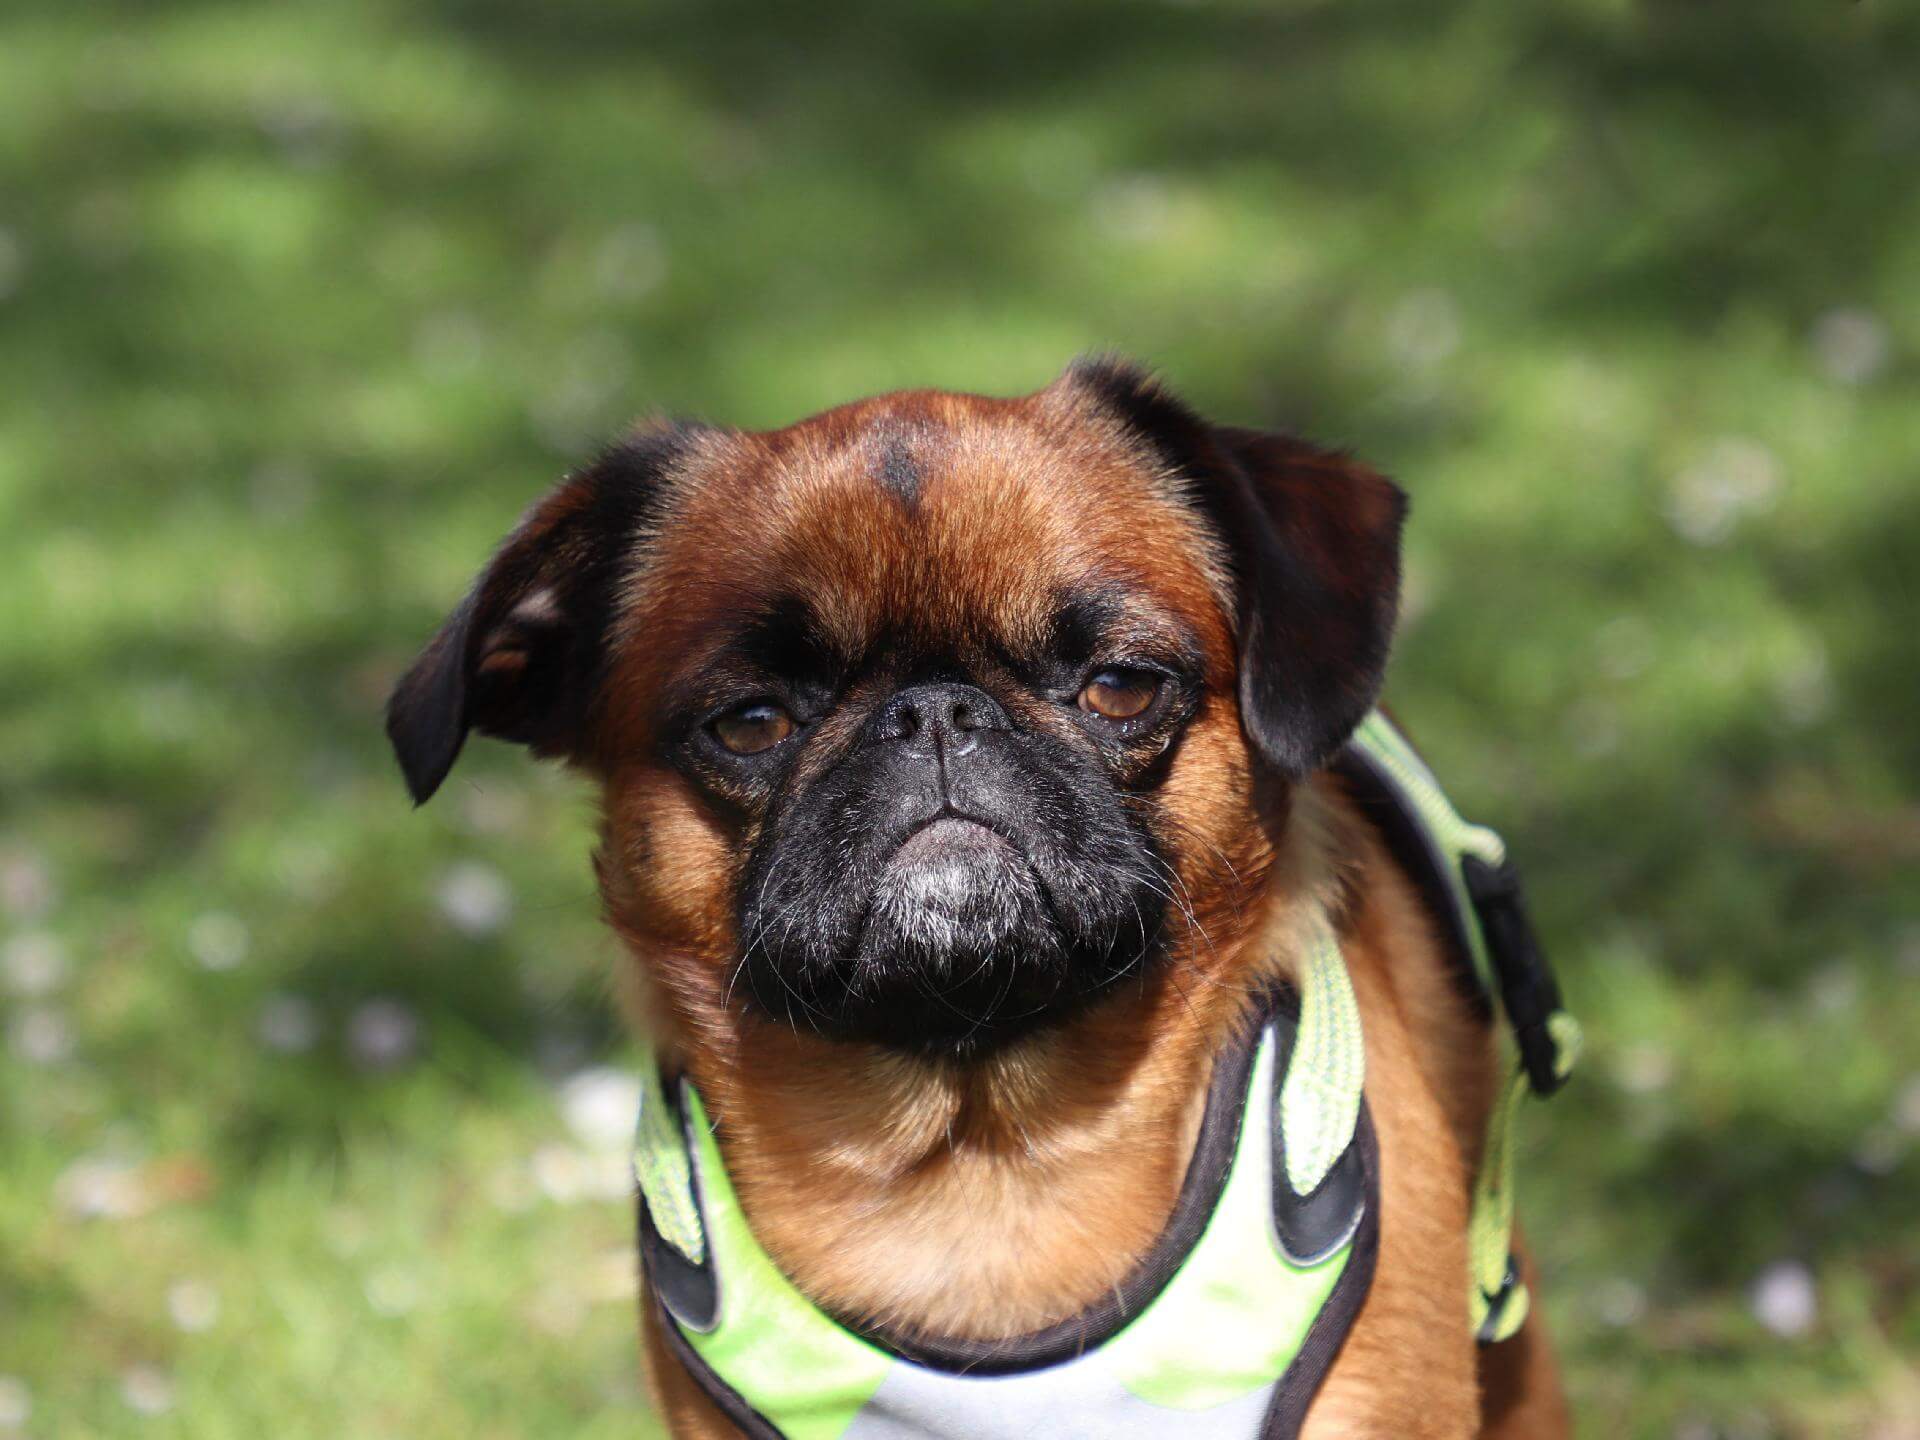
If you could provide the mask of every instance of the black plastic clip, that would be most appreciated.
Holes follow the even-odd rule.
[[[1502,1005],[1512,1029],[1533,1092],[1545,1097],[1559,1088],[1565,1077],[1556,1071],[1558,1048],[1547,1019],[1562,1008],[1560,990],[1528,917],[1518,871],[1510,859],[1495,867],[1471,855],[1462,859],[1462,869],[1500,989]]]

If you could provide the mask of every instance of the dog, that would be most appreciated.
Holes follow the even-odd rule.
[[[683,422],[642,426],[534,505],[393,692],[387,727],[416,803],[433,795],[472,730],[563,760],[597,785],[602,807],[596,871],[607,920],[624,944],[623,997],[668,1078],[665,1120],[692,1148],[696,1208],[724,1199],[769,1265],[718,1284],[719,1304],[809,1305],[858,1338],[828,1358],[779,1355],[776,1332],[720,1356],[703,1334],[667,1281],[718,1253],[721,1221],[665,1247],[668,1218],[650,1189],[643,1349],[655,1401],[674,1435],[987,1433],[1032,1393],[1040,1408],[1005,1432],[1550,1437],[1568,1431],[1557,1366],[1537,1312],[1500,1344],[1478,1345],[1466,1306],[1469,1208],[1502,1078],[1495,1031],[1452,974],[1432,909],[1332,763],[1376,704],[1397,616],[1404,494],[1366,464],[1287,435],[1212,424],[1131,364],[1095,358],[1019,399],[920,390],[881,395],[764,434]],[[1318,1370],[1256,1429],[1207,1428],[1204,1386],[1127,1380],[1169,1424],[1117,1430],[1041,1384],[1057,1371],[1007,1361],[1034,1337],[1054,1336],[1050,1366],[1102,1347],[1084,1317],[1125,1301],[1183,1223],[1224,1074],[1272,994],[1301,996],[1303,953],[1317,924],[1336,940],[1364,1041],[1365,1117],[1351,1124],[1355,1207],[1376,1213],[1341,1333],[1302,1345]],[[973,1418],[782,1422],[753,1400],[755,1364],[795,1377],[885,1366],[875,1396],[940,1375],[999,1397]],[[1207,1321],[1222,1353],[1249,1328]]]

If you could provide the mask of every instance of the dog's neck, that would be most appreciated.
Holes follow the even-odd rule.
[[[1166,1226],[1193,1151],[1214,1061],[1272,978],[1290,974],[1305,917],[1329,902],[1327,846],[1312,823],[1290,825],[1281,857],[1262,856],[1254,902],[1189,929],[1187,943],[1079,1018],[970,1063],[930,1061],[836,1041],[733,1012],[682,1025],[665,1047],[687,1068],[717,1126],[731,1179],[759,1242],[805,1294],[829,1310],[914,1334],[992,1340],[1028,1333],[1078,1313],[1122,1282]],[[657,1021],[662,997],[641,997]]]
[[[1143,994],[1117,995],[1086,1021],[973,1065],[944,1066],[873,1053],[851,1063],[843,1047],[763,1037],[739,1067],[737,1083],[714,1101],[734,1182],[760,1241],[808,1295],[830,1309],[921,1332],[975,1338],[999,1338],[1043,1327],[1112,1289],[1155,1238],[1173,1204],[1197,1132],[1211,1056],[1170,985],[1154,983]]]

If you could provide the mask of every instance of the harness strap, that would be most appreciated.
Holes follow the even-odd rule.
[[[676,1107],[669,1105],[660,1068],[648,1055],[640,1067],[641,1101],[633,1154],[636,1180],[646,1200],[650,1218],[661,1239],[691,1266],[704,1266],[707,1254],[706,1237],[692,1183],[690,1151],[681,1129],[682,1121]]]
[[[1499,1002],[1518,1053],[1514,1069],[1491,1108],[1469,1216],[1469,1315],[1479,1341],[1489,1344],[1511,1337],[1524,1322],[1531,1303],[1512,1252],[1514,1135],[1521,1100],[1528,1092],[1545,1097],[1559,1088],[1575,1063],[1581,1042],[1579,1026],[1562,1005],[1559,989],[1527,916],[1518,875],[1498,834],[1461,818],[1428,767],[1383,712],[1375,711],[1360,726],[1351,745],[1402,816],[1412,816],[1450,905],[1445,917],[1469,957],[1481,996]]]
[[[1284,1135],[1286,1180],[1297,1197],[1312,1195],[1352,1143],[1358,1121],[1364,1082],[1364,1048],[1358,1007],[1337,938],[1323,914],[1315,917],[1314,928],[1301,969],[1301,1015],[1297,1042],[1280,1094],[1280,1121]]]

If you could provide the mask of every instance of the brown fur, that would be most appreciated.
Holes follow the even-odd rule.
[[[1362,1014],[1382,1176],[1381,1251],[1371,1293],[1309,1416],[1306,1435],[1554,1436],[1566,1430],[1551,1358],[1537,1318],[1510,1344],[1479,1352],[1467,1325],[1466,1209],[1495,1077],[1491,1033],[1454,992],[1425,911],[1335,782],[1323,774],[1290,786],[1253,753],[1237,699],[1236,594],[1220,544],[1164,464],[1072,378],[1018,401],[915,391],[844,407],[772,434],[703,431],[676,453],[621,576],[620,611],[593,724],[560,748],[602,782],[604,824],[597,864],[608,919],[631,952],[625,987],[634,1019],[700,1089],[755,1235],[801,1290],[826,1307],[904,1329],[986,1340],[1022,1334],[1078,1312],[1122,1280],[1165,1225],[1191,1151],[1212,1062],[1268,978],[1290,973],[1303,921],[1322,908],[1335,919]],[[1060,584],[1121,578],[1153,598],[1129,624],[1181,627],[1205,657],[1204,694],[1150,799],[1180,912],[1169,922],[1168,956],[1075,1018],[966,1063],[928,1060],[772,1023],[737,996],[735,898],[755,826],[662,757],[658,697],[686,687],[772,578],[806,595],[851,650],[892,630],[919,629],[977,669],[1042,628]],[[1280,472],[1259,500],[1299,534],[1301,564],[1327,567],[1334,603],[1380,517],[1324,514],[1325,485],[1371,473],[1297,443],[1223,430],[1221,443]],[[651,1380],[676,1435],[733,1433],[663,1348],[651,1308],[645,1330]],[[1377,477],[1354,492],[1355,507],[1398,505]],[[1037,702],[1015,717],[1031,727],[1066,723]],[[800,763],[838,744],[828,719]]]

